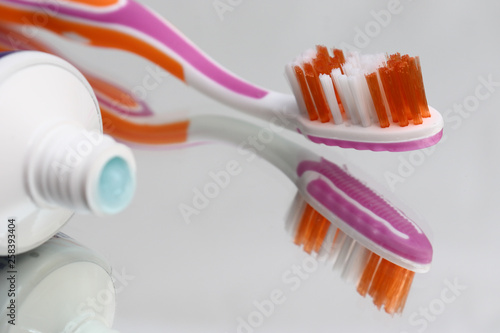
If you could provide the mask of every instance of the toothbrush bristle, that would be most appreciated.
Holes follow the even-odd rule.
[[[325,95],[321,85],[318,72],[312,64],[307,63],[303,65],[305,73],[306,81],[312,96],[312,98],[316,106],[316,110],[318,114],[320,121],[324,123],[331,121],[332,115],[327,103]]]
[[[333,48],[332,55],[325,46],[317,46],[315,50],[311,50],[291,64],[295,77],[289,77],[299,89],[294,89],[295,94],[301,94],[300,99],[306,102],[298,106],[306,109],[300,111],[308,116],[311,121],[329,122],[337,124],[349,121],[355,125],[360,125],[366,127],[376,123],[383,128],[396,124],[402,127],[412,124],[418,125],[423,123],[423,118],[430,117],[423,81],[419,58],[397,53],[392,55],[360,55],[356,53],[350,53],[346,56],[342,50]]]
[[[386,111],[382,95],[382,91],[380,89],[378,78],[376,73],[371,73],[366,75],[366,78],[370,92],[379,121],[382,128],[389,127],[390,125],[389,118]]]
[[[374,304],[380,309],[383,305],[386,312],[391,314],[402,312],[408,296],[415,272],[403,268],[387,260],[381,258],[372,252],[360,278],[357,289],[358,293],[363,296],[370,295],[373,299]]]
[[[414,272],[399,266],[387,260],[372,252],[360,243],[348,236],[303,200],[299,193],[293,205],[291,213],[287,221],[288,230],[296,244],[309,254],[314,255],[320,261],[332,264],[334,270],[340,270],[342,278],[349,280],[356,284],[358,293],[363,296],[370,295],[378,309],[384,308],[385,312],[391,314],[402,313],[414,276]]]
[[[318,120],[318,115],[312,97],[309,92],[309,89],[307,84],[305,75],[303,69],[299,66],[294,66],[293,71],[301,91],[302,96],[307,110],[306,111],[311,121]]]

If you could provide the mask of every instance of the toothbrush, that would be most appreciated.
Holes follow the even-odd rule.
[[[302,246],[305,251],[332,264],[334,269],[340,270],[343,277],[357,285],[358,292],[363,296],[370,295],[375,305],[390,314],[402,313],[415,272],[423,273],[429,270],[432,258],[432,246],[422,230],[402,212],[350,174],[347,170],[273,133],[271,141],[253,147],[256,152],[287,175],[297,185],[298,193],[287,218],[287,229],[298,246]],[[239,145],[249,138],[256,138],[263,129],[253,124],[221,116],[196,116],[184,122],[168,124],[138,124],[129,117],[119,116],[112,112],[106,112],[104,117],[116,130],[111,134],[119,139],[141,145],[178,143],[188,141],[213,140],[227,142]],[[165,133],[164,127],[169,127],[169,134]],[[179,141],[172,138],[184,138]]]
[[[306,252],[333,264],[334,269],[340,270],[343,277],[355,283],[360,294],[371,296],[375,305],[390,314],[402,312],[415,272],[424,273],[430,268],[432,257],[432,246],[422,230],[402,212],[350,174],[347,170],[272,132],[267,132],[272,134],[272,140],[263,142],[248,148],[255,151],[286,174],[298,187],[298,195],[292,206],[287,223],[287,229],[294,239],[295,244],[302,246]],[[150,124],[139,124],[110,112],[106,117],[118,130],[112,134],[120,139],[140,144],[162,143],[167,144],[172,143],[172,137],[185,137],[188,141],[214,140],[232,143],[238,145],[250,138],[257,138],[263,129],[253,124],[221,116],[199,116],[191,118],[182,128],[181,123],[164,125]],[[171,133],[166,137],[161,126],[178,127],[177,134]]]
[[[442,136],[443,120],[439,112],[427,105],[418,58],[393,56],[385,60],[379,56],[368,58],[353,54],[346,57],[338,50],[334,50],[333,58],[323,46],[310,51],[286,66],[285,72],[294,95],[270,91],[244,81],[217,64],[200,50],[168,22],[146,7],[131,0],[61,0],[54,3],[34,0],[0,0],[0,20],[9,23],[38,26],[69,38],[94,46],[115,48],[135,53],[157,64],[177,78],[224,103],[257,117],[268,120],[277,115],[288,118],[287,128],[300,133],[313,142],[332,146],[379,151],[403,151],[424,148],[437,143]],[[43,20],[35,19],[42,14]]]
[[[260,155],[279,168],[297,185],[298,193],[292,205],[286,225],[296,244],[303,247],[305,251],[333,264],[333,268],[341,270],[343,277],[355,283],[360,294],[371,296],[376,306],[391,314],[402,312],[415,272],[425,272],[429,269],[432,258],[432,246],[422,230],[402,212],[351,175],[347,170],[271,132],[273,139],[265,144],[265,149],[255,149]],[[104,122],[111,125],[112,134],[120,140],[143,145],[160,145],[210,139],[228,142],[238,145],[246,139],[257,136],[263,129],[249,123],[225,117],[215,116],[198,116],[185,121],[167,124],[154,124],[154,117],[142,117],[139,124],[135,117],[121,107],[121,103],[109,103],[101,106]],[[97,95],[109,101],[122,95],[118,86],[108,87],[101,84],[94,87]],[[36,45],[29,40],[23,40],[23,46],[48,50],[42,43]],[[5,32],[10,30],[0,25],[0,47],[5,47]]]

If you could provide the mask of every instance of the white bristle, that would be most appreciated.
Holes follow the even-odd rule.
[[[362,70],[363,74],[368,74],[366,73],[372,72],[376,69],[376,65],[377,61],[376,55],[362,55],[360,59],[360,69]]]
[[[324,240],[321,246],[320,250],[318,254],[318,258],[324,258],[326,262],[327,261],[331,261],[334,247],[334,243],[335,237],[336,234],[338,229],[332,224],[329,228]]]
[[[339,237],[342,236],[342,242],[340,247],[341,248],[337,250],[338,254],[333,267],[334,270],[339,270],[343,269],[355,243],[355,241],[350,237],[346,235],[342,232],[342,235],[339,235]]]
[[[375,106],[371,95],[365,75],[361,75],[359,78],[359,82],[358,84],[361,97],[361,102],[362,100],[363,107],[372,120],[372,122],[378,122],[378,115],[377,117]]]
[[[350,76],[354,75],[355,71],[359,68],[357,67],[356,67],[354,63],[346,62],[342,67],[343,70],[345,75],[349,77]]]
[[[366,127],[371,125],[373,117],[377,115],[375,115],[375,109],[368,88],[364,75],[359,71],[356,75],[349,77],[349,81],[351,90],[357,107],[357,112],[362,125],[362,126]]]
[[[301,56],[302,63],[310,62],[316,57],[317,53],[318,52],[314,49],[309,49],[305,51],[304,51],[302,55]]]
[[[297,103],[302,116],[307,117],[308,117],[308,114],[306,106],[302,92],[300,88],[300,86],[295,75],[294,68],[297,64],[295,63],[289,63],[285,68],[285,74],[289,83],[290,86],[293,92],[296,97]]]
[[[369,62],[367,62],[364,68],[365,70],[365,74],[376,72],[378,68],[382,67],[384,65],[385,61],[385,55],[383,54],[374,54],[376,55],[371,55],[369,58]]]
[[[351,75],[349,73],[349,69],[352,68],[360,68],[360,56],[358,52],[354,51],[355,52],[349,52],[347,57],[346,58],[346,62],[343,67],[344,69],[347,64],[348,70],[343,72],[347,75]]]
[[[359,119],[359,123],[364,127],[369,126],[370,121],[362,111],[360,102],[359,97],[357,77],[359,76],[360,69],[356,68],[352,68],[350,76],[347,76],[347,81],[349,84],[349,88],[351,92],[353,104],[355,106],[351,109],[351,113],[355,114],[357,119]]]
[[[338,68],[334,69],[333,69],[330,76],[332,77],[333,80],[334,78],[334,77],[342,75],[342,73],[340,69]]]
[[[372,61],[372,57],[373,56],[364,54],[360,56],[359,70],[360,68],[363,72],[365,70]]]
[[[343,279],[356,284],[358,283],[361,276],[369,258],[371,252],[363,246],[356,242],[351,252],[349,257],[346,261],[341,275]]]
[[[286,220],[285,229],[290,235],[295,236],[298,226],[307,204],[300,193],[297,193],[288,211]]]
[[[344,242],[346,238],[346,235],[339,229],[337,233],[335,241],[332,248],[330,259],[332,263],[333,267],[337,263],[340,252],[343,246]]]
[[[339,107],[334,88],[331,76],[322,73],[319,77],[328,104],[332,114],[333,119],[335,124],[341,124],[343,121],[342,115]]]
[[[355,124],[359,124],[360,120],[355,110],[356,106],[351,91],[348,78],[346,75],[340,74],[340,71],[333,70],[332,73],[332,77],[336,86],[338,89],[339,96],[347,116],[351,123]]]

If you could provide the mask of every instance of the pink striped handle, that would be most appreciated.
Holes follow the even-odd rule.
[[[253,99],[262,99],[270,92],[242,80],[213,61],[168,22],[146,7],[132,0],[62,0],[54,1],[32,0],[0,0],[0,21],[25,25],[29,24],[50,30],[62,36],[77,36],[91,45],[121,49],[135,53],[159,65],[181,80],[193,85],[212,84],[212,89],[220,90],[215,96],[222,96],[227,92],[240,96]],[[199,90],[207,91],[203,87]]]

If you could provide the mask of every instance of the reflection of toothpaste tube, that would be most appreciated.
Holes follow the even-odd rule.
[[[135,164],[131,151],[125,146],[114,141],[110,136],[102,134],[102,121],[95,95],[84,77],[71,65],[59,58],[43,53],[31,51],[0,53],[0,148],[3,158],[0,165],[0,255],[8,255],[7,246],[9,219],[15,218],[16,247],[17,253],[25,252],[39,245],[56,233],[74,212],[101,215],[114,214],[125,208],[131,200],[135,187]]]
[[[6,256],[0,260],[0,333],[25,333],[30,332],[49,333],[106,333],[117,332],[110,329],[112,325],[115,311],[115,291],[111,275],[111,268],[101,257],[62,234],[58,234],[39,247],[9,260]]]

